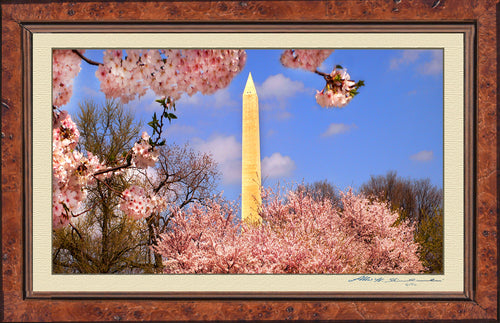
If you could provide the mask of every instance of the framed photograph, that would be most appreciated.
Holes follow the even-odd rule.
[[[457,20],[454,4],[397,2],[380,4],[390,10],[389,16],[367,5],[321,2],[326,11],[311,10],[308,19],[289,13],[277,20],[271,13],[294,6],[302,11],[311,9],[307,2],[224,2],[142,3],[146,8],[160,7],[178,18],[164,21],[153,14],[137,21],[127,16],[138,10],[133,4],[65,4],[64,18],[50,5],[2,3],[3,30],[2,163],[3,320],[66,320],[381,319],[481,318],[494,320],[497,315],[496,177],[496,75],[494,55],[495,26],[490,22],[497,9],[494,4],[470,5]],[[189,22],[181,19],[194,9],[207,13]],[[344,12],[333,20],[332,13],[344,7],[357,8]],[[31,12],[45,13],[52,18],[35,18]],[[235,10],[248,13],[241,20]],[[104,14],[105,24],[94,22]],[[350,21],[364,16],[365,23]]]

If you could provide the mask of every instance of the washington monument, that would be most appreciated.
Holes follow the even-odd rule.
[[[259,215],[259,211],[261,204],[261,176],[259,118],[258,98],[251,74],[250,72],[243,94],[242,136],[242,220],[248,223],[261,224],[261,218]]]

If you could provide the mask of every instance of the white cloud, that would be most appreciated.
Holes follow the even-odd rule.
[[[421,50],[404,50],[401,56],[397,58],[393,58],[390,62],[390,69],[393,70],[398,69],[402,66],[407,65],[411,63],[414,63],[419,57],[422,52]]]
[[[422,50],[404,50],[400,57],[394,58],[390,61],[390,70],[396,70],[401,68],[404,66],[412,64],[416,64],[415,68],[418,73],[425,75],[433,75],[441,73],[443,69],[443,58],[441,50],[432,50],[430,60],[421,62],[422,54],[426,51]]]
[[[321,63],[321,64],[317,69],[320,71],[328,71],[330,68],[330,73],[331,71],[331,67],[327,61],[328,60],[326,60]]]
[[[233,184],[241,181],[241,158],[242,150],[241,143],[236,140],[235,136],[214,135],[207,140],[205,140],[198,138],[193,139],[193,146],[200,151],[206,153],[210,154],[217,163],[222,175],[222,180],[224,184]]]
[[[350,125],[338,123],[333,123],[328,126],[328,127],[326,131],[320,136],[325,137],[333,136],[338,134],[345,133],[356,127],[356,125]]]
[[[274,101],[270,102],[263,102],[261,105],[259,102],[259,107],[261,120],[272,120],[273,122],[278,121],[284,121],[289,119],[295,116],[289,111],[284,108],[285,102],[281,103],[277,103]]]
[[[238,106],[238,102],[231,98],[231,94],[228,88],[218,90],[218,91],[211,95],[203,95],[199,92],[191,96],[184,94],[182,96],[178,101],[180,104],[201,107],[217,108],[232,107]]]
[[[191,96],[186,95],[188,94],[183,94],[181,97],[178,101],[178,102],[183,104],[184,105],[199,105],[201,104],[203,99],[203,95],[198,92],[198,93],[195,94]]]
[[[87,96],[94,97],[102,96],[103,94],[103,92],[98,91],[87,86],[83,86],[82,88],[82,92]]]
[[[282,74],[270,75],[261,85],[256,85],[257,94],[259,98],[259,107],[261,111],[272,111],[271,113],[263,114],[264,117],[269,119],[281,121],[289,119],[294,116],[290,112],[285,110],[289,99],[295,96],[299,93],[312,92],[313,94],[313,90],[305,87],[304,83],[292,80],[286,77]]]
[[[426,162],[432,160],[434,156],[433,153],[433,151],[426,151],[424,150],[410,156],[410,159],[416,161],[422,162]]]
[[[214,101],[211,105],[215,108],[228,107],[233,107],[238,106],[238,102],[235,102],[237,101],[231,99],[230,92],[227,87],[214,93],[213,96]]]
[[[267,177],[272,178],[277,178],[287,176],[291,174],[296,167],[295,162],[288,156],[283,156],[277,152],[268,157],[264,157],[262,161],[262,174],[263,178]]]
[[[236,140],[235,136],[231,136],[215,135],[206,141],[199,139],[195,140],[194,143],[197,146],[199,150],[206,152],[210,152],[217,161],[221,162],[241,157],[241,144]]]
[[[154,101],[160,98],[151,90],[147,90],[146,94],[145,95],[126,104],[125,107],[129,107],[133,111],[148,111],[146,112],[160,111],[161,107],[159,103]]]
[[[442,51],[438,50],[436,50],[432,52],[432,59],[429,61],[424,63],[420,66],[419,70],[421,74],[429,75],[433,75],[441,73],[443,70],[443,60]]]
[[[259,86],[257,86],[257,94],[260,99],[265,100],[270,99],[274,99],[278,101],[283,104],[285,99],[295,96],[298,92],[302,92],[306,91],[305,87],[303,83],[299,81],[294,81],[286,77],[282,74],[278,74],[270,76]]]

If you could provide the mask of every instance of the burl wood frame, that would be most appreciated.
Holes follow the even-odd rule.
[[[498,166],[497,63],[497,1],[444,0],[274,1],[195,1],[77,2],[37,1],[2,1],[2,213],[1,217],[2,249],[1,265],[2,269],[0,315],[1,321],[104,321],[123,320],[136,321],[199,320],[313,319],[326,320],[479,319],[498,320],[498,250],[497,243],[498,221]],[[186,294],[174,299],[151,294],[119,295],[47,295],[42,299],[33,299],[30,290],[30,202],[30,154],[31,124],[30,113],[29,34],[38,30],[68,31],[110,28],[115,31],[135,30],[140,24],[144,31],[175,24],[178,29],[204,24],[206,28],[286,31],[292,29],[318,29],[318,23],[354,31],[369,27],[374,31],[391,29],[412,32],[440,32],[461,30],[468,36],[465,76],[466,101],[465,182],[466,219],[465,228],[465,291],[460,295],[433,294],[419,295],[384,294],[381,299],[359,294],[331,295],[246,295],[230,295],[224,299],[215,295]],[[104,21],[110,25],[88,25]]]

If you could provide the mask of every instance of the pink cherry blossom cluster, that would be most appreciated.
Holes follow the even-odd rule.
[[[338,107],[340,108],[345,106],[352,100],[353,96],[352,92],[355,88],[356,83],[350,80],[350,77],[346,70],[334,69],[330,74],[328,78],[326,87],[322,91],[318,91],[315,97],[318,104],[323,107]]]
[[[62,111],[55,116],[53,126],[53,184],[53,226],[56,229],[69,224],[72,212],[77,210],[82,202],[86,197],[86,190],[83,188],[94,180],[91,174],[103,168],[97,157],[88,152],[86,157],[80,152],[75,149],[79,139],[79,131],[69,115],[66,111]]]
[[[137,220],[145,218],[149,216],[153,212],[160,212],[165,209],[166,209],[167,205],[166,201],[161,197],[157,195],[147,196],[144,188],[134,185],[129,188],[123,191],[122,194],[123,200],[120,204],[120,209],[128,216],[132,218]]]
[[[306,49],[290,49],[284,51],[281,56],[280,59],[282,65],[289,68],[299,68],[314,72],[323,62],[327,58],[332,54],[333,50]]]
[[[56,107],[60,107],[68,103],[72,95],[73,81],[74,78],[80,71],[81,58],[71,50],[53,50],[53,66],[52,64],[53,72],[53,80],[52,84],[53,88],[53,105]],[[84,50],[79,50],[80,54],[84,52]]]
[[[280,60],[283,66],[291,68],[299,68],[314,72],[324,77],[326,81],[326,85],[324,89],[317,92],[315,98],[318,104],[323,107],[344,107],[350,102],[356,93],[357,86],[355,82],[350,80],[349,74],[344,70],[336,68],[329,74],[322,73],[317,70],[324,60],[329,57],[333,50],[314,50],[310,49],[304,50],[285,50],[281,56]]]
[[[80,152],[75,149],[78,143],[80,134],[70,115],[65,111],[54,113],[53,128],[53,224],[54,229],[60,228],[68,224],[87,196],[87,186],[95,183],[96,177],[102,179],[112,176],[113,172],[99,172],[107,169],[106,165],[100,163],[99,159],[88,151],[86,157]],[[121,205],[121,209],[132,218],[139,219],[146,217],[153,211],[159,211],[166,208],[166,201],[157,195],[147,196],[143,187],[133,186],[122,193],[124,201]],[[149,143],[149,135],[144,131],[141,138],[132,149],[132,160],[137,167],[144,168],[154,165],[158,158],[158,151],[153,149]]]
[[[149,141],[150,137],[147,132],[143,132],[142,136],[138,143],[135,143],[132,149],[133,156],[133,160],[136,167],[140,168],[144,168],[151,167],[155,165],[158,159],[159,151],[150,145]]]
[[[227,87],[235,75],[243,69],[246,61],[246,52],[242,50],[181,49],[173,49],[169,50],[126,50],[127,57],[123,57],[123,50],[108,50],[104,52],[103,63],[95,73],[101,84],[101,91],[109,98],[120,98],[123,104],[137,97],[144,96],[148,87],[159,96],[169,96],[175,100],[179,99],[184,92],[191,96],[197,92],[204,94],[211,94],[220,89]]]
[[[170,230],[160,235],[161,240],[155,250],[164,257],[165,273],[344,273],[419,273],[425,269],[419,259],[417,250],[419,245],[413,241],[414,229],[408,222],[395,223],[399,215],[391,211],[387,205],[347,192],[342,196],[342,209],[333,206],[329,200],[317,201],[301,193],[289,192],[284,199],[265,191],[262,212],[263,224],[259,226],[247,225],[237,218],[237,206],[215,199],[204,206],[197,204],[187,210],[174,212]]]

